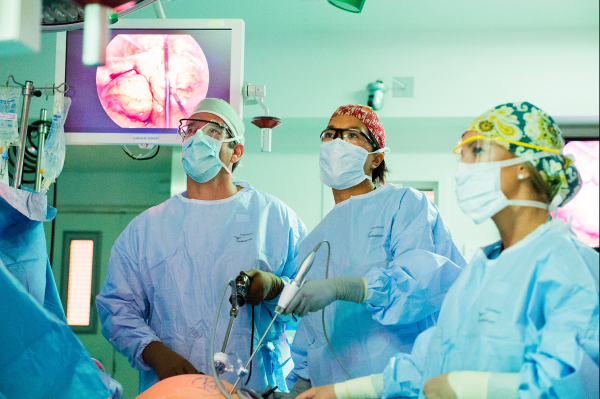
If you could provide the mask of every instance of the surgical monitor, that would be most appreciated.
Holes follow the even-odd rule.
[[[563,151],[565,155],[573,156],[582,181],[582,187],[576,196],[568,203],[563,207],[559,208],[556,214],[556,217],[563,220],[568,223],[573,231],[582,242],[598,250],[599,244],[599,157],[599,142],[597,137],[593,138],[580,138],[568,139]]]
[[[67,144],[132,144],[136,143],[175,144],[182,143],[176,131],[180,120],[189,117],[197,103],[207,97],[219,98],[228,102],[242,116],[243,101],[242,96],[244,49],[244,20],[188,20],[133,19],[117,21],[111,28],[109,43],[106,50],[106,65],[101,67],[87,67],[82,64],[83,30],[74,30],[57,33],[56,84],[65,82],[70,86],[67,95],[73,100],[65,126]]]

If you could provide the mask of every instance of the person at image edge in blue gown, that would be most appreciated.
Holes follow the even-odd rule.
[[[270,322],[281,288],[297,274],[297,244],[306,236],[306,228],[293,211],[278,199],[254,189],[246,182],[233,180],[232,174],[243,153],[243,122],[228,103],[218,99],[205,99],[198,104],[190,119],[181,120],[179,131],[183,138],[183,166],[187,176],[187,190],[137,216],[119,237],[113,246],[105,282],[96,300],[103,334],[118,351],[129,358],[131,365],[140,371],[140,393],[162,379],[181,374],[209,373],[209,342],[220,295],[228,280],[245,270],[252,279],[246,306],[240,308],[227,347],[227,353],[233,351],[242,359],[249,359],[251,343],[251,305],[260,305],[254,307],[255,328],[254,348]],[[285,377],[292,367],[289,349],[284,332],[284,325],[290,317],[278,318],[253,362],[252,374],[248,387],[261,390],[270,384],[286,391]],[[226,315],[219,320],[216,341],[219,347],[223,341],[229,319]],[[224,373],[222,379],[232,382],[238,377],[235,373]]]
[[[321,245],[305,283],[286,310],[286,314],[294,313],[302,317],[292,348],[295,367],[288,382],[296,381],[290,397],[309,388],[348,380],[348,376],[333,355],[323,333],[321,308],[323,309],[327,334],[342,365],[353,378],[383,372],[386,359],[398,352],[409,353],[418,334],[435,324],[436,317],[446,292],[459,275],[465,263],[435,205],[422,193],[413,189],[385,183],[386,166],[384,161],[385,131],[375,112],[366,106],[348,105],[337,109],[321,134],[320,163],[322,182],[331,188],[336,205],[300,245],[299,256],[300,261],[322,240],[328,240],[331,246],[328,280],[326,279],[327,245]]]
[[[384,373],[313,389],[298,398],[399,398],[418,397],[448,399],[488,398],[598,398],[599,328],[599,257],[596,251],[584,245],[563,221],[548,219],[548,213],[570,201],[581,187],[581,178],[571,159],[562,155],[564,140],[560,129],[551,117],[529,102],[504,104],[490,110],[472,122],[456,149],[462,157],[456,173],[456,194],[460,208],[478,224],[492,217],[502,240],[479,250],[447,294],[436,325],[419,336],[411,354],[399,353],[389,361]]]

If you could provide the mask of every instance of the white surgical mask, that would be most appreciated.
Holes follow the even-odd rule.
[[[458,166],[455,177],[456,183],[456,194],[459,206],[464,213],[473,219],[476,224],[480,224],[506,207],[510,205],[534,207],[548,210],[549,206],[542,202],[526,200],[508,200],[501,190],[501,168],[519,164],[536,159],[552,156],[555,154],[545,152],[533,154],[497,162],[483,162],[470,164],[461,162]]]
[[[230,175],[232,173],[227,166],[220,160],[219,156],[222,143],[227,142],[235,141],[235,138],[220,141],[214,138],[198,132],[196,135],[187,139],[183,144],[183,167],[186,173],[195,181],[199,183],[205,183],[213,179],[223,167]]]
[[[323,183],[329,187],[339,190],[343,190],[357,185],[366,179],[372,179],[364,173],[364,166],[369,154],[374,154],[382,152],[390,152],[387,147],[370,153],[363,148],[336,138],[330,142],[321,143],[319,164],[321,171],[320,178]]]

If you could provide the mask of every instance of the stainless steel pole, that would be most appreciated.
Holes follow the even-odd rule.
[[[252,361],[253,358],[259,349],[261,349],[261,345],[263,341],[268,333],[271,327],[279,315],[280,314],[276,313],[270,324],[265,331],[256,348],[249,359],[244,368],[247,369]],[[233,394],[237,386],[242,378],[241,374],[235,382],[230,392],[228,393]]]
[[[30,81],[26,81],[22,90],[23,98],[22,117],[20,131],[21,136],[19,152],[18,153],[18,157],[15,169],[14,183],[14,187],[18,189],[21,185],[23,172],[24,155],[26,150],[28,123],[31,97],[33,92],[33,83]]]
[[[41,163],[44,147],[46,135],[48,132],[48,125],[46,124],[47,116],[47,109],[41,109],[40,116],[40,123],[38,126],[38,143],[37,162],[36,169],[35,190],[40,193],[41,187],[41,180],[42,176],[40,172],[41,168]]]

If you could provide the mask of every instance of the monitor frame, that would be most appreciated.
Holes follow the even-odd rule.
[[[128,19],[119,21],[110,27],[114,29],[137,29],[168,30],[172,29],[205,30],[231,30],[232,35],[231,50],[230,95],[230,105],[243,118],[243,97],[242,93],[244,73],[245,22],[241,19]],[[144,144],[167,145],[181,145],[181,138],[176,134],[117,133],[107,133],[65,132],[66,144],[88,145],[107,144]],[[66,62],[66,44],[67,32],[57,32],[56,54],[55,85],[65,82]]]
[[[586,137],[564,137],[565,143],[565,145],[569,143],[569,142],[578,141],[600,141],[600,137],[584,136]]]

